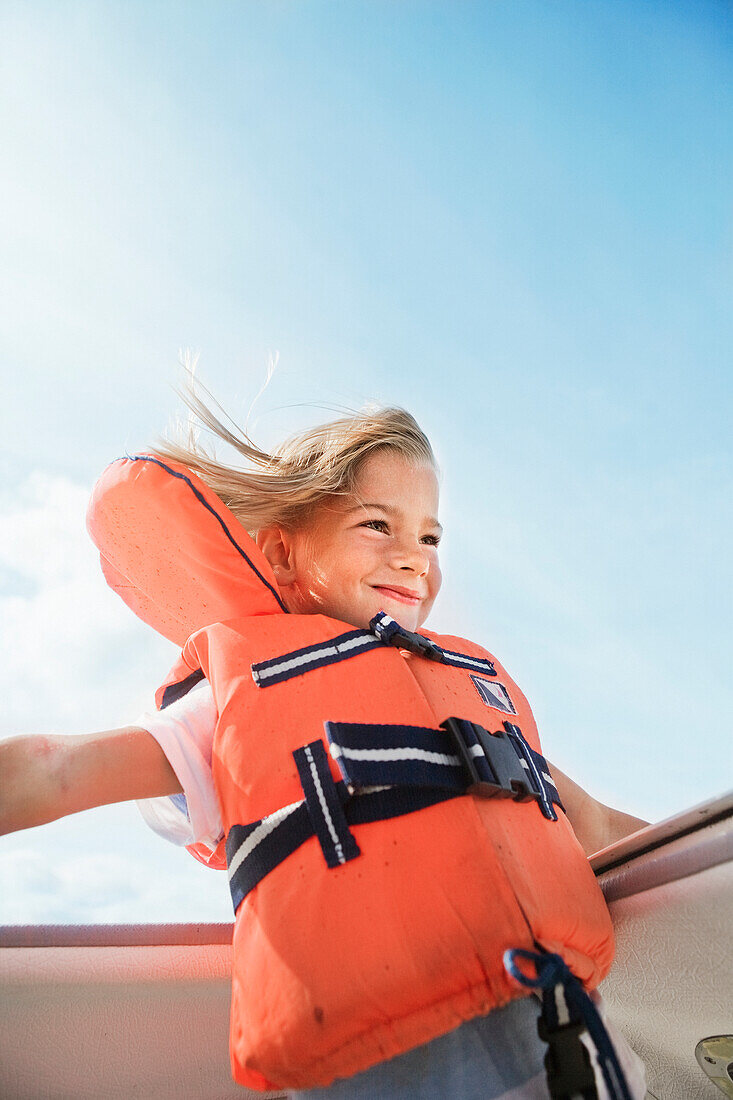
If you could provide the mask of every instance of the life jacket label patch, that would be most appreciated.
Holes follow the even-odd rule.
[[[487,706],[505,713],[516,715],[516,710],[505,686],[497,681],[486,680],[475,675],[469,675],[482,700]]]

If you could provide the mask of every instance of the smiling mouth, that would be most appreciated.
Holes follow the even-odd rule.
[[[412,590],[399,587],[377,585],[372,587],[377,591],[388,597],[413,606],[421,603],[421,597]]]

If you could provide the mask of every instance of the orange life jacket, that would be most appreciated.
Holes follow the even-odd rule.
[[[460,762],[444,770],[463,773],[466,746],[447,719],[465,720],[460,729],[483,728],[492,745],[503,739],[526,772],[544,769],[536,727],[528,702],[498,661],[471,641],[425,632],[384,640],[322,615],[286,615],[269,564],[248,535],[210,489],[183,467],[145,455],[113,462],[95,487],[87,521],[108,581],[139,616],[184,648],[156,699],[163,706],[205,676],[211,684],[219,716],[213,744],[212,769],[229,849],[236,912],[232,980],[231,1053],[234,1078],[250,1088],[308,1088],[356,1073],[451,1030],[461,1022],[525,994],[503,971],[505,949],[539,947],[560,954],[587,988],[594,988],[611,967],[613,931],[603,896],[565,815],[548,801],[552,777],[539,781],[545,796],[523,801],[480,795],[497,792],[485,783],[430,804],[429,790],[415,789],[418,809],[398,808],[395,816],[360,819],[361,807],[399,795],[401,757],[431,769],[439,757]],[[286,819],[309,823],[309,835],[264,872],[254,865]],[[369,783],[374,756],[394,770],[389,784]],[[216,853],[193,853],[217,866],[224,863],[222,844]],[[374,750],[373,746],[414,739],[413,748]],[[469,743],[465,767],[483,751]],[[527,794],[520,780],[509,793]],[[385,615],[380,630],[396,629]]]

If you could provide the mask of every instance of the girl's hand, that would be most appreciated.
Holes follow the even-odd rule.
[[[182,787],[160,746],[146,730],[134,726],[77,736],[23,736],[0,742],[0,833],[30,828],[82,810],[105,804],[182,792]]]
[[[555,765],[550,765],[550,770],[568,818],[578,840],[588,856],[592,855],[613,843],[648,825],[648,822],[607,806],[599,802],[566,776]]]

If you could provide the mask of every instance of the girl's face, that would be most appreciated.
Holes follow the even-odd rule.
[[[365,629],[377,611],[384,610],[410,631],[424,623],[442,584],[437,549],[442,529],[437,519],[439,491],[436,473],[430,465],[413,465],[389,448],[377,451],[363,462],[354,496],[333,499],[315,509],[309,521],[297,530],[258,540],[271,562],[288,610],[297,613],[321,613]]]

